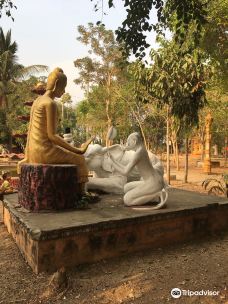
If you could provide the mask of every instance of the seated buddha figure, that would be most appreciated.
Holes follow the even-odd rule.
[[[88,180],[88,172],[83,154],[92,140],[90,139],[79,148],[74,147],[68,143],[61,137],[57,134],[58,114],[57,104],[54,99],[56,98],[60,98],[65,91],[65,89],[67,82],[67,78],[62,69],[57,68],[49,74],[47,81],[46,92],[35,100],[32,106],[30,114],[30,120],[27,141],[25,152],[25,158],[18,163],[18,173],[20,173],[21,165],[25,163],[36,164],[70,164],[77,165],[79,183],[83,186]]]

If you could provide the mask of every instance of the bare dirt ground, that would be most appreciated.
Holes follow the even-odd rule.
[[[103,261],[90,265],[79,266],[67,271],[68,284],[65,289],[56,291],[51,288],[49,284],[51,276],[44,274],[35,275],[24,260],[14,242],[1,221],[1,211],[0,214],[0,304],[18,303],[23,304],[58,304],[62,303],[71,304],[116,304],[120,303],[131,304],[162,304],[169,303],[192,304],[213,304],[217,303],[228,304],[228,232],[218,235],[209,236],[203,239],[170,247],[153,249],[119,258]],[[190,183],[182,185],[181,178],[177,173],[178,181],[172,181],[172,185],[189,190],[203,192],[200,185],[205,176],[199,177],[201,170],[193,169],[190,173]],[[183,296],[178,299],[173,299],[170,294],[171,289],[177,287],[183,290],[199,291],[203,290],[218,291],[218,296]],[[221,174],[223,169],[214,174]]]

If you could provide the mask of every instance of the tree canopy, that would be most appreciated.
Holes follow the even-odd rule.
[[[18,81],[30,76],[33,74],[41,72],[46,72],[48,68],[44,65],[34,65],[26,67],[18,63],[17,53],[18,49],[18,45],[17,45],[16,41],[12,41],[11,30],[10,30],[5,34],[0,26],[0,108],[8,107],[8,100],[7,96],[9,95],[10,91],[10,87],[14,86]]]
[[[14,5],[14,1],[10,0],[0,0],[0,17],[1,19],[2,15],[3,10],[7,16],[10,17],[14,20],[14,18],[12,16],[12,10],[17,8],[15,4]]]
[[[149,47],[150,45],[147,40],[147,33],[153,30],[161,34],[163,30],[168,28],[172,29],[176,42],[182,44],[186,39],[191,24],[195,22],[196,28],[194,39],[198,41],[201,34],[202,27],[207,21],[207,0],[169,0],[165,1],[161,0],[122,0],[127,11],[127,15],[121,26],[116,31],[117,41],[124,43],[125,52],[128,56],[132,51],[136,57],[143,58],[145,55],[145,49]],[[157,11],[157,24],[152,24],[150,20],[150,14],[153,8]],[[115,6],[115,0],[107,0],[110,9]],[[91,0],[96,1],[95,8],[97,9],[98,5],[97,0]]]
[[[166,0],[168,1],[160,0],[122,0],[127,11],[127,15],[125,19],[116,31],[118,42],[123,43],[124,41],[124,48],[127,55],[132,52],[139,58],[143,58],[145,55],[145,49],[150,46],[147,41],[147,36],[146,32],[149,32],[153,30],[161,33],[163,29],[172,27],[172,31],[175,32],[175,40],[183,44],[188,34],[189,26],[193,21],[196,25],[195,39],[198,41],[202,27],[207,21],[207,5],[210,0]],[[8,16],[11,16],[12,9],[16,7],[13,0],[0,0],[0,18],[4,9]],[[150,19],[150,13],[153,8],[157,11],[157,24],[151,24]],[[103,8],[103,2],[107,1],[109,8],[114,7],[116,0],[102,0],[102,10]],[[98,10],[100,0],[90,0],[95,2],[95,10]],[[172,22],[175,18],[175,23]]]

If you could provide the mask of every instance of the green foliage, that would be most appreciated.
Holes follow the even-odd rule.
[[[105,86],[111,81],[110,77],[116,77],[120,71],[122,60],[122,55],[120,51],[120,45],[116,41],[113,32],[110,30],[105,29],[103,25],[96,26],[92,23],[89,23],[87,28],[83,26],[78,26],[78,31],[80,35],[77,39],[78,40],[89,47],[89,56],[75,60],[74,65],[79,71],[79,77],[75,81],[76,84],[80,84],[82,88],[88,91],[90,86],[96,84],[101,84]]]
[[[228,0],[213,0],[209,2],[208,8],[208,12],[207,23],[204,28],[204,33],[201,42],[200,46],[210,57],[214,61],[215,71],[217,75],[217,82],[223,90],[227,92],[228,74],[228,38],[227,40],[228,24],[227,20],[228,12]]]
[[[68,93],[64,93],[58,103],[59,121],[60,121],[59,126],[58,132],[61,134],[64,134],[66,128],[70,128],[73,131],[75,129],[76,123],[76,117],[75,110],[72,106],[72,98],[70,94]]]
[[[207,1],[199,0],[169,0],[165,1],[161,0],[142,0],[138,1],[132,0],[122,0],[127,11],[127,15],[121,26],[116,30],[117,37],[117,41],[124,43],[124,47],[127,57],[131,52],[141,59],[145,56],[145,49],[151,45],[147,41],[147,33],[153,30],[160,34],[167,27],[172,28],[175,35],[175,39],[180,45],[186,40],[188,33],[189,27],[193,21],[198,29],[195,32],[194,38],[197,44],[201,35],[202,27],[206,22],[207,11],[206,10]],[[155,24],[151,24],[150,19],[150,14],[152,9],[156,9],[158,22]],[[115,2],[114,0],[108,0],[109,8],[113,7]],[[173,18],[177,21],[172,25]]]
[[[70,94],[68,93],[64,93],[61,98],[60,101],[62,104],[68,105],[72,104],[72,98]]]
[[[227,117],[228,109],[228,98],[227,94],[224,94],[219,88],[213,87],[211,89],[206,91],[207,98],[208,102],[208,105],[204,111],[204,113],[210,111],[213,119],[212,128],[212,144],[216,144],[220,147],[224,147],[225,138],[227,137],[228,131],[228,121]]]
[[[24,107],[22,103],[23,98],[26,98],[31,96],[30,90],[37,80],[36,78],[29,78],[30,75],[37,72],[47,71],[47,67],[42,65],[35,65],[28,67],[23,66],[17,62],[17,51],[18,47],[16,42],[12,40],[11,31],[8,31],[5,35],[2,28],[0,28],[0,107],[1,115],[0,113],[1,122],[0,120],[1,128],[1,140],[5,142],[8,141],[10,150],[12,145],[12,137],[13,133],[26,133],[27,125],[18,120],[18,115],[24,115]],[[23,146],[26,140],[21,139],[16,141]]]
[[[17,62],[17,54],[18,46],[16,42],[12,40],[11,34],[11,30],[4,34],[3,30],[0,26],[0,108],[8,108],[8,95],[10,94],[10,90],[15,86],[16,86],[18,81],[24,79],[32,74],[47,71],[47,66],[41,65],[34,65],[27,67],[25,67]]]
[[[88,135],[93,129],[93,132],[98,132],[102,138],[105,138],[107,130],[114,121],[117,116],[114,110],[117,100],[114,96],[114,92],[116,83],[122,83],[125,76],[127,63],[123,59],[120,49],[120,45],[116,41],[113,32],[107,29],[102,25],[95,26],[91,23],[89,23],[87,28],[83,26],[78,27],[79,35],[78,40],[89,47],[89,56],[78,59],[74,62],[75,66],[79,71],[79,76],[75,81],[76,84],[80,84],[82,88],[86,91],[86,101],[81,103],[78,107],[77,110],[81,122],[84,126]]]
[[[0,137],[0,141],[5,144],[9,142],[10,138],[13,134],[27,134],[28,122],[19,119],[20,116],[25,116],[29,115],[30,111],[30,107],[25,106],[24,102],[33,100],[38,96],[31,92],[31,88],[40,80],[35,77],[32,77],[27,80],[22,81],[17,83],[18,84],[10,87],[10,92],[8,96],[9,104],[8,109],[0,109],[0,128],[1,132]],[[24,148],[26,139],[15,138],[13,143],[22,149]]]
[[[14,1],[8,0],[0,0],[0,19],[2,16],[2,11],[4,10],[6,15],[12,19],[14,22],[14,18],[12,16],[11,12],[12,10],[17,8],[15,4],[14,5]]]
[[[161,40],[161,47],[157,50],[152,50],[151,55],[152,63],[151,67],[145,68],[141,62],[136,62],[133,68],[132,72],[136,80],[135,91],[136,96],[146,102],[151,102],[151,98],[156,98],[161,107],[165,104],[169,106],[171,115],[179,118],[188,127],[198,123],[198,112],[206,104],[205,93],[205,89],[207,81],[210,76],[211,70],[209,64],[207,63],[205,54],[198,49],[194,50],[192,54],[187,54],[180,56],[179,49],[174,42],[170,42]]]

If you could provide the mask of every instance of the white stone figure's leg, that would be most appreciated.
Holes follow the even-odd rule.
[[[133,190],[128,192],[124,197],[124,204],[128,206],[140,206],[145,204],[151,201],[153,201],[153,199],[158,197],[160,193],[158,192],[157,192],[154,194],[149,194],[145,195],[145,193],[143,196],[139,196],[135,197],[135,193],[136,194],[134,190],[138,190],[137,189],[133,189]]]
[[[162,188],[161,183],[154,183],[141,181],[138,185],[138,186],[127,192],[124,197],[124,201],[125,205],[129,206],[142,205],[147,203],[151,201],[155,198],[161,195],[161,192]],[[161,200],[163,200],[162,197]]]
[[[98,178],[92,177],[94,178],[89,178],[89,182],[87,184],[87,188],[90,190],[100,190],[104,191],[108,193],[112,193],[121,194],[123,193],[124,185],[125,185],[127,180],[126,177],[122,176],[111,176],[113,177],[105,178]]]
[[[150,207],[151,206],[140,207],[134,206],[133,209],[136,210],[156,210],[160,209],[164,207],[168,198],[168,193],[166,189],[161,189],[163,190],[155,194],[155,197],[159,196],[160,200],[160,201],[156,206],[152,206]]]
[[[124,193],[126,193],[131,190],[138,186],[143,184],[145,182],[143,181],[135,181],[127,183],[124,187]]]

